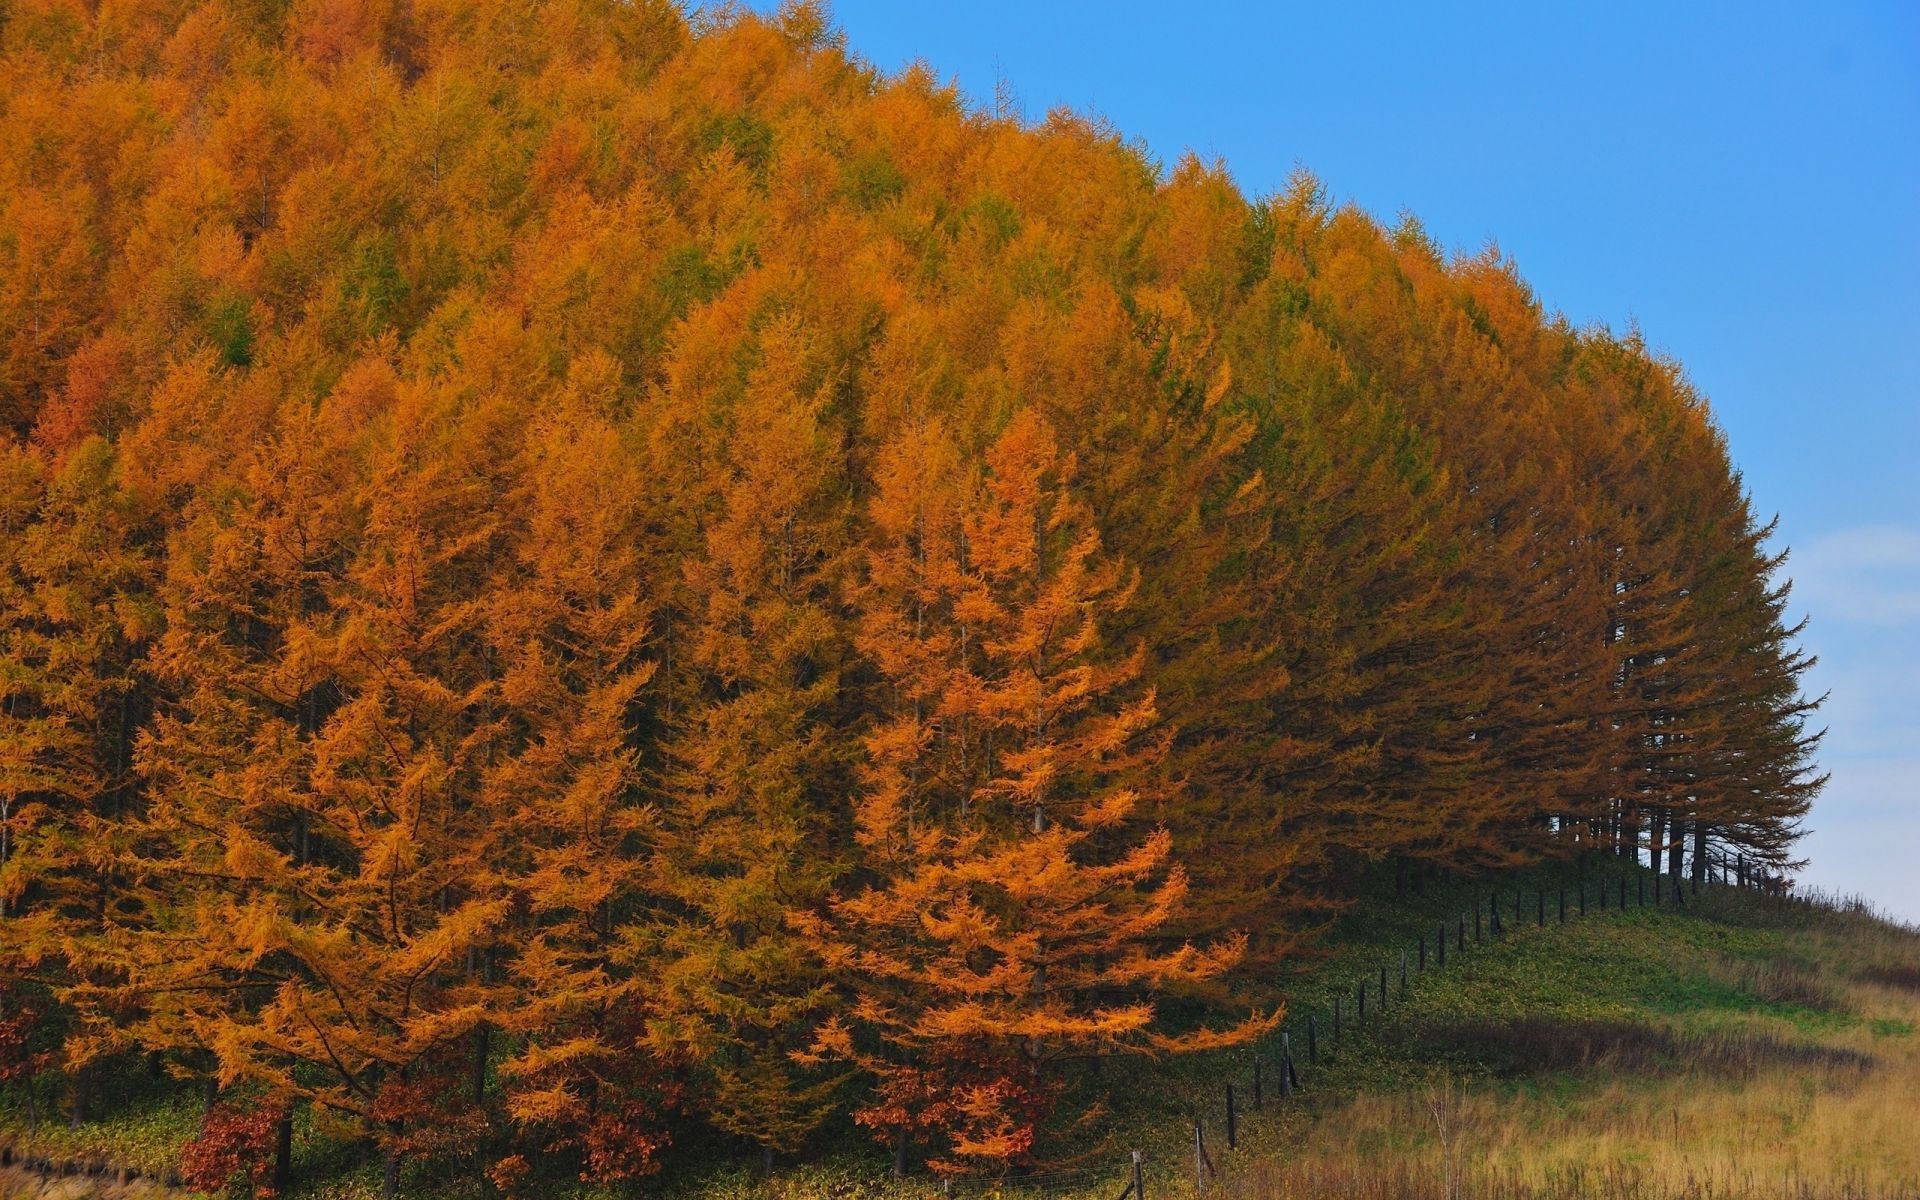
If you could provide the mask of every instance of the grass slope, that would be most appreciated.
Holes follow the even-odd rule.
[[[1562,1197],[1845,1200],[1920,1195],[1920,938],[1854,907],[1792,905],[1713,887],[1685,908],[1617,907],[1617,882],[1604,913],[1590,900],[1585,918],[1571,890],[1567,923],[1558,923],[1557,875],[1501,881],[1507,932],[1450,948],[1445,970],[1432,967],[1435,926],[1488,901],[1490,885],[1459,883],[1404,902],[1363,905],[1342,922],[1320,957],[1283,982],[1303,1091],[1283,1105],[1275,1092],[1278,1035],[1255,1048],[1113,1068],[1088,1083],[1104,1100],[1094,1119],[1061,1135],[1062,1161],[1026,1180],[960,1181],[953,1194],[1114,1198],[1125,1181],[1130,1150],[1145,1153],[1150,1198],[1194,1194],[1193,1123],[1202,1123],[1216,1169],[1207,1194],[1236,1197],[1549,1200]],[[641,1194],[693,1197],[903,1197],[939,1194],[927,1178],[892,1182],[880,1149],[847,1131],[826,1134],[817,1153],[768,1177],[723,1147],[683,1147],[677,1173],[644,1183]],[[43,1121],[31,1147],[47,1157],[98,1158],[159,1173],[197,1121],[197,1099],[157,1079],[123,1088],[106,1120],[75,1131]],[[376,1171],[348,1165],[330,1139],[302,1125],[296,1140],[297,1196],[341,1200],[378,1194]],[[484,1194],[473,1177],[410,1180],[409,1194],[449,1197]],[[1235,1083],[1243,1107],[1238,1150],[1226,1149],[1222,1109],[1226,1083]],[[1398,956],[1425,936],[1431,967],[1400,988]],[[1324,1062],[1307,1066],[1303,1033],[1306,1014],[1316,1015]],[[1266,1064],[1266,1105],[1256,1113],[1248,1103],[1254,1056]],[[0,1127],[20,1143],[24,1115],[12,1099],[0,1104]],[[1354,991],[1370,979],[1368,1024],[1354,1030]],[[1344,997],[1344,1036],[1332,1042],[1329,1017],[1334,994]],[[1390,963],[1390,1005],[1378,1012],[1378,969]],[[1537,888],[1545,893],[1547,928],[1536,928]],[[1523,921],[1512,922],[1514,890],[1523,893]]]
[[[1852,906],[1809,908],[1712,888],[1688,909],[1617,908],[1542,930],[1524,927],[1418,980],[1406,1002],[1347,1041],[1312,1093],[1284,1114],[1247,1121],[1239,1154],[1220,1156],[1220,1194],[1243,1197],[1773,1197],[1910,1197],[1920,1191],[1920,932],[1889,925]],[[1192,1194],[1191,1179],[1168,1179],[1160,1195]]]

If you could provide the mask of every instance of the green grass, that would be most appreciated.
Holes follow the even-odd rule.
[[[38,1119],[35,1123],[24,1095],[17,1088],[0,1093],[0,1139],[12,1144],[20,1154],[31,1154],[58,1161],[102,1162],[135,1170],[151,1177],[161,1177],[176,1169],[179,1146],[198,1131],[200,1116],[198,1097],[171,1079],[150,1077],[136,1066],[119,1074],[95,1099],[95,1119],[75,1128],[70,1127],[59,1080],[43,1080],[38,1089]]]

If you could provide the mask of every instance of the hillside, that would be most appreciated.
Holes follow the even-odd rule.
[[[1301,1090],[1282,1100],[1277,1081],[1279,1041],[1157,1064],[1110,1079],[1113,1113],[1097,1130],[1080,1134],[1066,1161],[1000,1179],[956,1182],[954,1194],[1109,1199],[1128,1179],[1130,1151],[1143,1150],[1150,1196],[1193,1195],[1192,1119],[1203,1121],[1214,1168],[1206,1194],[1253,1198],[1424,1200],[1454,1195],[1509,1200],[1663,1200],[1684,1197],[1892,1200],[1920,1188],[1920,1149],[1911,1130],[1920,1078],[1920,930],[1888,923],[1851,904],[1793,904],[1713,886],[1684,908],[1654,907],[1637,885],[1626,910],[1598,908],[1596,877],[1586,916],[1557,920],[1555,874],[1498,881],[1503,891],[1548,894],[1545,928],[1529,903],[1518,926],[1470,941],[1446,966],[1411,972],[1405,997],[1391,974],[1389,1009],[1334,1040],[1327,1034],[1330,997],[1487,892],[1486,880],[1395,903],[1381,896],[1341,924],[1322,959],[1287,981]],[[891,1181],[884,1155],[837,1138],[769,1178],[747,1160],[674,1172],[659,1191],[677,1197],[920,1197],[938,1189],[926,1178]],[[91,1132],[51,1128],[27,1142],[17,1101],[0,1111],[18,1152],[164,1168],[173,1142],[196,1128],[198,1098],[160,1088],[120,1104]],[[346,1164],[319,1158],[292,1196],[326,1200],[367,1195],[379,1186],[371,1169],[312,1180]],[[1319,1013],[1324,1063],[1307,1066],[1301,1033],[1307,1011]],[[1237,1084],[1239,1148],[1225,1148],[1224,1082]],[[1252,1058],[1263,1059],[1264,1105],[1252,1108]],[[444,1182],[431,1196],[466,1196],[468,1188]],[[303,1131],[301,1158],[322,1148]],[[567,1194],[614,1195],[591,1187]]]
[[[1920,1149],[1913,1118],[1920,1095],[1920,931],[1889,924],[1853,907],[1794,908],[1736,892],[1711,891],[1693,908],[1612,911],[1471,955],[1415,993],[1413,1002],[1356,1039],[1330,1090],[1299,1119],[1247,1123],[1252,1149],[1233,1159],[1227,1196],[1594,1198],[1899,1197],[1920,1190]]]
[[[1634,333],[1572,326],[1495,250],[1449,254],[1410,217],[1387,225],[1302,173],[1277,195],[1248,197],[1221,163],[1161,163],[1093,116],[984,111],[919,67],[888,76],[859,59],[812,3],[766,15],[645,0],[0,0],[0,1085],[84,1137],[107,1114],[146,1104],[143,1148],[200,1187],[264,1190],[371,1173],[388,1196],[457,1187],[506,1196],[672,1185],[720,1162],[805,1163],[846,1142],[955,1181],[1070,1161],[1130,1103],[1123,1081],[1166,1061],[1244,1052],[1274,1035],[1291,979],[1362,902],[1574,863],[1654,868],[1696,883],[1729,858],[1758,886],[1789,891],[1803,819],[1823,783],[1783,566],[1704,397]]]

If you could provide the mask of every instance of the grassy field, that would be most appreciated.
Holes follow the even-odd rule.
[[[1710,889],[1685,909],[1611,906],[1558,924],[1554,879],[1503,880],[1509,932],[1450,948],[1447,968],[1413,972],[1401,993],[1398,954],[1487,897],[1490,884],[1456,884],[1416,899],[1361,907],[1341,924],[1322,955],[1285,982],[1295,1057],[1305,1060],[1304,1016],[1317,1015],[1323,1063],[1301,1066],[1302,1091],[1283,1105],[1275,1093],[1278,1036],[1255,1048],[1115,1069],[1091,1083],[1106,1101],[1097,1119],[1061,1138],[1061,1161],[1028,1179],[960,1181],[953,1194],[1114,1198],[1126,1180],[1130,1151],[1143,1151],[1150,1198],[1195,1193],[1193,1123],[1203,1123],[1214,1168],[1206,1193],[1249,1200],[1334,1197],[1529,1200],[1552,1197],[1846,1200],[1920,1195],[1920,937],[1848,906],[1791,906],[1729,889]],[[805,1163],[781,1164],[771,1179],[727,1147],[684,1147],[678,1172],[646,1183],[643,1194],[695,1197],[908,1197],[940,1194],[929,1180],[890,1181],[880,1150],[845,1131],[829,1134]],[[198,1116],[192,1095],[154,1080],[118,1095],[109,1119],[76,1131],[43,1122],[33,1149],[162,1171]],[[302,1125],[296,1140],[297,1196],[342,1200],[377,1194],[377,1174],[329,1157],[332,1140]],[[415,1178],[408,1193],[452,1197],[483,1194],[461,1178]],[[1233,1081],[1242,1103],[1237,1150],[1224,1144],[1224,1086]],[[1253,1112],[1249,1096],[1254,1056],[1267,1066],[1266,1106]],[[1363,975],[1371,980],[1368,1024],[1353,1029],[1354,990]],[[1345,997],[1343,1036],[1332,1042],[1329,1017],[1334,994]],[[1378,967],[1390,963],[1390,1006],[1378,1012]],[[0,1107],[0,1126],[19,1138],[22,1112]],[[1536,928],[1535,886],[1547,888],[1547,928]],[[1524,921],[1511,923],[1514,888],[1525,892]]]
[[[1223,1167],[1221,1194],[1239,1197],[1833,1197],[1920,1196],[1920,938],[1855,911],[1784,907],[1739,893],[1714,892],[1683,915],[1669,909],[1617,911],[1488,948],[1423,981],[1407,1005],[1356,1038],[1330,1093],[1268,1123]]]

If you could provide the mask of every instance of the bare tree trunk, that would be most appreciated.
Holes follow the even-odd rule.
[[[72,1082],[72,1102],[70,1128],[79,1129],[88,1119],[88,1112],[92,1071],[90,1066],[82,1066],[75,1071]]]
[[[471,1098],[476,1105],[484,1103],[485,1097],[486,1078],[490,1049],[490,1032],[487,1024],[483,1023],[476,1026],[473,1031],[473,1059],[471,1069]]]
[[[293,1110],[290,1102],[276,1126],[276,1144],[273,1174],[273,1183],[276,1192],[284,1192],[291,1181],[291,1163],[293,1132]]]

